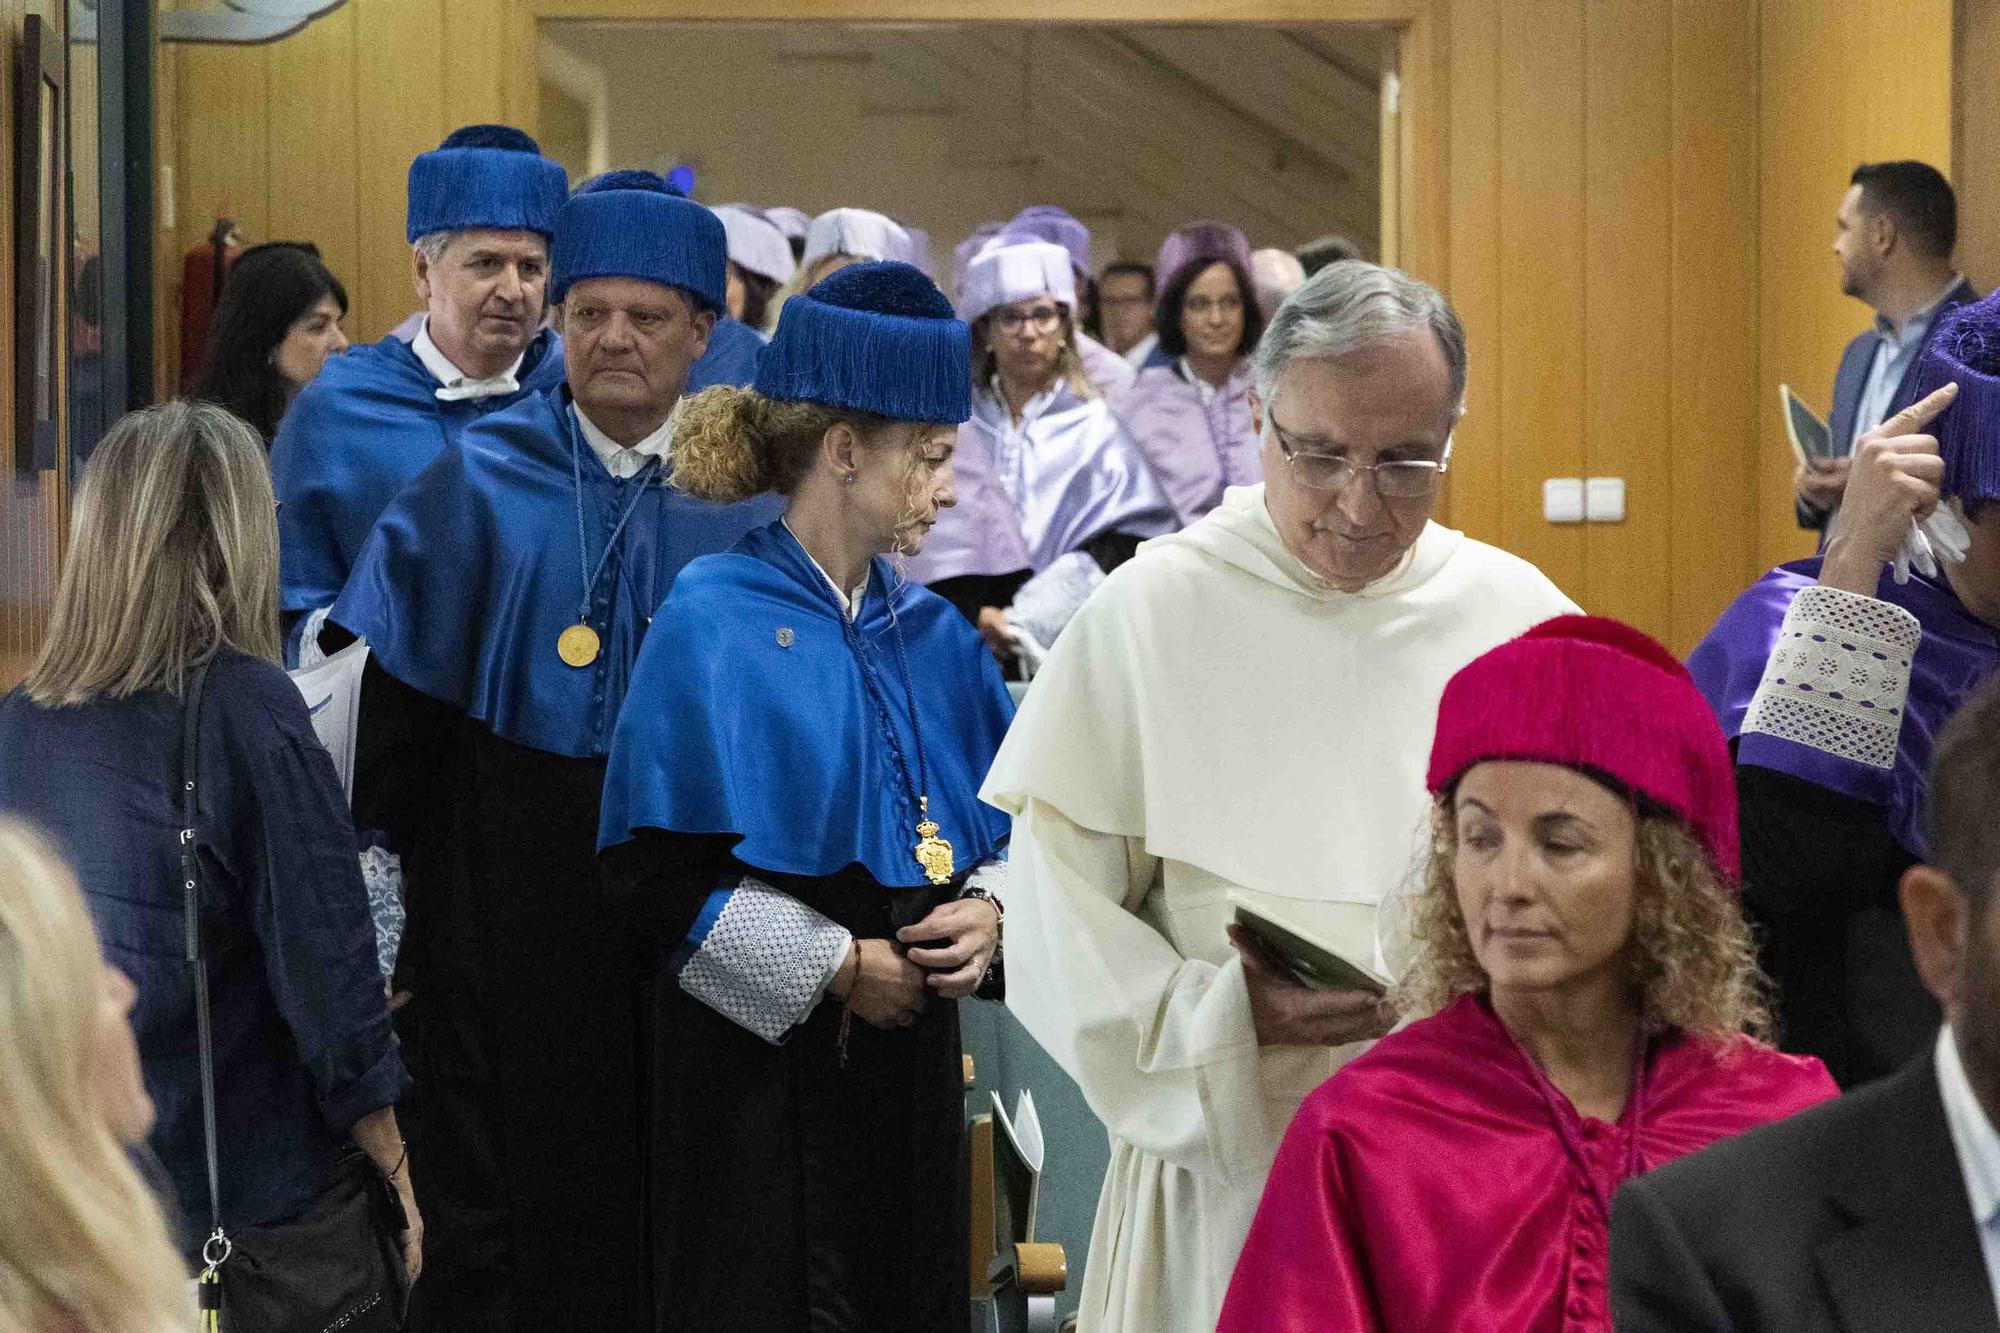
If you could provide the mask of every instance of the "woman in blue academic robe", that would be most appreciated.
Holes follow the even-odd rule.
[[[687,403],[675,434],[673,484],[699,498],[734,501],[769,490],[787,498],[785,517],[683,570],[644,644],[610,750],[600,837],[608,879],[658,946],[659,967],[652,1011],[650,1221],[658,1329],[745,1328],[767,1333],[928,1333],[965,1325],[968,1306],[958,1000],[992,984],[1006,819],[975,796],[1012,713],[1004,686],[977,633],[947,603],[904,577],[890,555],[915,552],[953,494],[950,462],[958,425],[968,414],[969,334],[938,290],[912,266],[889,262],[848,266],[787,304],[751,389],[714,388]]]

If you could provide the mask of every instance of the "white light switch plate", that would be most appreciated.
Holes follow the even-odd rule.
[[[1553,478],[1544,480],[1543,503],[1545,521],[1557,524],[1571,524],[1584,522],[1584,481],[1579,478]]]
[[[1588,521],[1595,523],[1618,523],[1625,519],[1625,479],[1616,477],[1593,477],[1585,481],[1585,515]]]

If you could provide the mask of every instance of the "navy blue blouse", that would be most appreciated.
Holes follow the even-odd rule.
[[[223,1219],[232,1230],[290,1218],[302,1213],[324,1186],[356,1120],[398,1100],[410,1085],[392,1035],[351,821],[332,761],[316,739],[300,693],[276,666],[227,650],[210,670],[202,716],[198,845],[202,856],[215,1048]],[[130,975],[139,993],[134,1020],[146,1084],[159,1112],[152,1143],[178,1191],[187,1244],[198,1247],[208,1219],[192,972],[184,957],[174,781],[180,742],[180,701],[160,689],[72,708],[44,709],[18,690],[0,700],[0,811],[25,817],[51,835],[78,875],[109,961]]]

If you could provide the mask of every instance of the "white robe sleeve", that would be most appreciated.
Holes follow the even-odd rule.
[[[1010,1009],[1079,1085],[1092,1109],[1117,1139],[1189,1171],[1217,1179],[1256,1181],[1268,1166],[1272,1136],[1259,1080],[1259,1054],[1240,960],[1222,966],[1183,957],[1167,939],[1134,912],[1159,878],[1160,864],[1137,839],[1099,833],[1080,827],[1046,802],[1032,799],[1014,822],[1007,924]]]

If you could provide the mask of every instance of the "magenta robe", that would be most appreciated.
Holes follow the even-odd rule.
[[[1654,1042],[1617,1125],[1580,1116],[1537,1068],[1481,998],[1464,997],[1438,1014],[1394,1033],[1332,1077],[1305,1101],[1285,1136],[1227,1296],[1218,1333],[1580,1333],[1611,1330],[1607,1289],[1609,1201],[1622,1179],[1837,1095],[1818,1059],[1786,1055],[1743,1038],[1723,1057],[1698,1042],[1673,1036]]]

